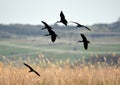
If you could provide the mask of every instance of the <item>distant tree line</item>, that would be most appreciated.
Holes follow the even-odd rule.
[[[13,36],[40,36],[46,34],[43,32],[47,32],[45,31],[41,31],[41,28],[44,26],[40,25],[33,25],[25,24],[27,25],[19,24],[11,24],[7,25],[3,24],[0,24],[0,38],[9,38]],[[98,31],[105,32],[120,32],[120,20],[117,21],[113,23],[107,24],[93,24],[95,25],[87,26],[91,28],[91,30],[96,32],[96,31],[100,32]],[[77,32],[78,30],[75,31],[76,28],[77,30],[78,28],[73,27],[75,26],[68,26],[67,28],[63,26],[59,26],[58,24],[53,24],[55,25],[51,25],[57,33],[63,36],[68,36],[75,35],[75,32]],[[67,32],[71,33],[68,35],[66,35]],[[74,31],[73,30],[74,28]]]

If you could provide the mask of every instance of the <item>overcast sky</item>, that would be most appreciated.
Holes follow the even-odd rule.
[[[70,21],[76,21],[86,25],[91,25],[95,23],[111,23],[117,20],[118,17],[120,17],[120,0],[0,0],[0,23],[8,24],[9,23],[14,23],[31,24],[41,24],[41,20],[46,21],[46,22],[51,24],[54,23],[60,19],[59,15],[61,10],[62,10],[65,15],[67,20]]]

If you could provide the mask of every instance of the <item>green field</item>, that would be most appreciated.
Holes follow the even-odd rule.
[[[47,57],[57,59],[65,59],[69,58],[72,59],[76,59],[80,58],[84,56],[84,57],[88,57],[92,55],[101,54],[110,54],[114,53],[116,54],[120,54],[119,51],[120,53],[120,43],[118,42],[102,42],[104,41],[98,42],[94,41],[89,44],[89,46],[88,50],[85,50],[82,43],[79,43],[71,41],[67,41],[67,42],[63,40],[59,40],[54,43],[53,43],[48,39],[50,38],[36,37],[30,37],[32,38],[28,37],[30,38],[20,39],[1,39],[0,42],[0,55],[10,57],[14,56],[19,57],[34,57],[40,54],[41,54]]]

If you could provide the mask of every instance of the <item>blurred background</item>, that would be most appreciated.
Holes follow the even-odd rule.
[[[50,0],[52,1],[44,0],[17,0],[19,1],[13,0],[0,0],[0,61],[6,63],[4,64],[9,64],[12,60],[12,62],[20,64],[20,59],[24,61],[29,58],[31,59],[29,60],[35,61],[32,63],[38,63],[41,59],[40,55],[41,56],[48,60],[52,62],[56,62],[62,60],[64,61],[68,59],[72,63],[76,61],[77,60],[86,59],[86,61],[90,61],[95,62],[99,61],[104,62],[105,60],[103,59],[107,58],[107,62],[109,63],[110,61],[115,62],[112,64],[118,64],[118,61],[120,57],[120,10],[119,12],[120,4],[119,6],[120,1],[118,0],[89,0],[91,1],[85,0]],[[59,23],[59,24],[54,23],[59,20],[60,20],[60,15],[59,15],[62,10],[65,15],[67,20],[70,21],[75,21],[87,26],[93,31],[89,31],[84,28],[77,28],[76,29],[75,24],[68,23],[67,27]],[[49,36],[48,37],[44,36],[47,32],[47,30],[42,30],[40,29],[44,26],[41,22],[42,20],[47,22],[59,36],[54,43],[52,43]],[[78,43],[78,41],[82,39],[80,35],[82,32],[92,44],[89,44],[88,50],[85,50],[82,43]]]

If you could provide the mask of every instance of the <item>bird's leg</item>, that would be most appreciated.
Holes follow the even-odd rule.
[[[43,36],[50,36],[50,34],[46,34]]]
[[[60,23],[60,21],[55,22],[58,23]]]
[[[42,30],[46,29],[47,28],[42,28]]]
[[[84,42],[82,41],[77,41],[80,42]]]

